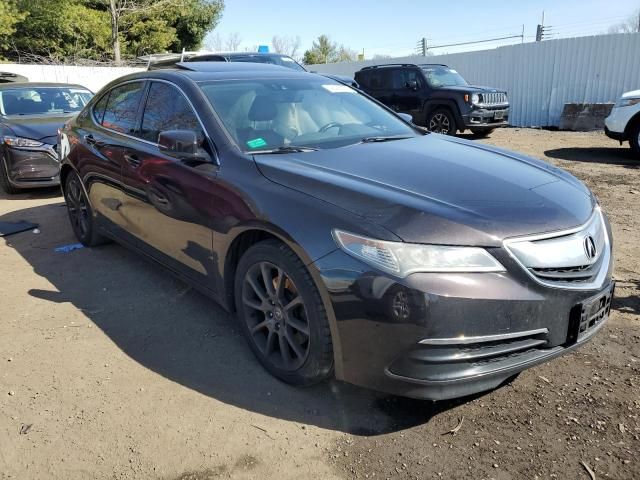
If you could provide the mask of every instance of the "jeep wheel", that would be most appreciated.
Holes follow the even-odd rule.
[[[495,129],[491,128],[486,129],[482,128],[483,129],[474,128],[470,129],[473,135],[479,138],[484,138],[488,137],[491,133],[493,133]]]
[[[449,109],[437,109],[429,114],[426,124],[429,131],[436,133],[447,135],[454,135],[457,130],[455,120]]]

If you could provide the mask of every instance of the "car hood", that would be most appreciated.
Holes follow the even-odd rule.
[[[439,87],[439,90],[445,90],[466,93],[505,93],[507,91],[490,87],[470,85],[465,86],[457,86]]]
[[[580,225],[587,221],[595,205],[595,199],[587,188],[571,175],[546,163],[492,147],[436,134],[429,134],[421,137],[384,143],[360,144],[342,148],[281,155],[254,155],[260,171],[270,180],[340,207],[384,227],[406,242],[458,245],[500,246],[504,238],[560,230]]]
[[[45,143],[56,144],[57,130],[63,126],[63,124],[75,115],[75,114],[53,115],[23,115],[6,117],[0,120],[3,124],[11,130],[15,136],[27,138],[41,141]]]

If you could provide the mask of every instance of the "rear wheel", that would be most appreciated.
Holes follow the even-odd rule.
[[[16,188],[10,183],[7,171],[7,167],[5,161],[0,157],[0,185],[4,191],[8,194],[14,194],[19,193],[19,189]]]
[[[442,108],[435,110],[428,115],[426,125],[429,131],[446,135],[455,135],[457,128],[454,117],[450,110]]]
[[[330,331],[327,316],[317,288],[304,264],[287,246],[275,240],[267,240],[254,245],[243,256],[238,265],[235,280],[235,303],[242,327],[252,350],[262,365],[273,375],[287,383],[300,386],[318,383],[330,375],[333,365],[333,355]]]
[[[484,138],[488,137],[491,133],[493,133],[495,129],[494,128],[482,129],[474,128],[470,129],[474,136],[478,137],[479,138]]]
[[[74,171],[67,176],[65,183],[64,195],[70,222],[75,235],[80,242],[86,246],[96,246],[109,241],[97,232],[94,219],[93,213],[81,183],[80,179]]]
[[[629,141],[632,151],[637,155],[635,156],[640,156],[640,121],[636,121],[635,125],[631,129],[631,133]]]

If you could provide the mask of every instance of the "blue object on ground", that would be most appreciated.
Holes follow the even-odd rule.
[[[77,244],[71,244],[58,247],[54,249],[55,252],[60,253],[67,253],[77,249],[85,248],[83,247],[85,246],[80,243],[75,243]]]

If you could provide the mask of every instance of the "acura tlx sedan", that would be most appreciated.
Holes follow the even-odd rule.
[[[0,84],[0,186],[7,193],[17,193],[23,189],[39,187],[56,186],[60,183],[58,176],[60,167],[56,150],[57,130],[68,120],[88,103],[93,94],[85,88],[77,85],[50,83],[25,83]]]
[[[61,180],[73,231],[89,247],[111,238],[160,263],[235,313],[254,353],[267,371],[293,385],[310,385],[333,376],[341,380],[387,392],[419,398],[446,399],[492,389],[525,369],[573,350],[594,336],[608,317],[613,291],[611,229],[593,194],[573,176],[546,163],[492,147],[422,131],[361,92],[322,76],[267,65],[195,62],[178,64],[175,69],[132,74],[108,84],[60,134]]]

